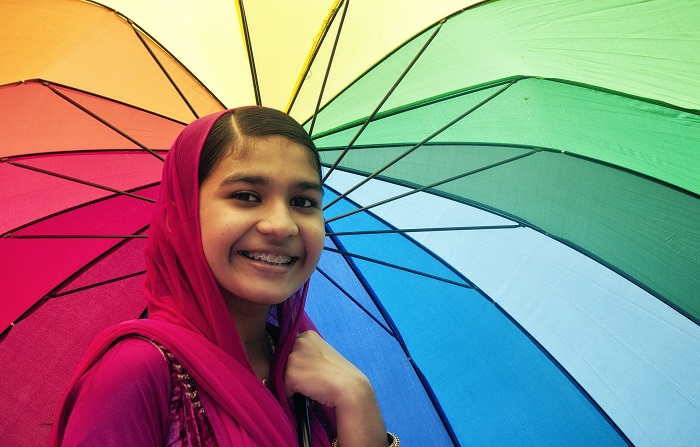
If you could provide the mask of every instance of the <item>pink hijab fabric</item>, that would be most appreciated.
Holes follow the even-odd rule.
[[[202,246],[198,214],[198,165],[203,144],[214,122],[224,114],[234,112],[229,110],[200,118],[185,128],[173,144],[164,164],[161,187],[149,233],[149,240],[146,252],[147,270],[144,288],[148,298],[149,319],[129,321],[112,327],[100,334],[88,349],[80,362],[62,402],[52,429],[50,445],[60,446],[70,411],[65,405],[68,394],[78,381],[115,341],[126,335],[137,334],[152,339],[166,347],[194,378],[199,390],[205,394],[204,405],[215,432],[219,445],[232,447],[252,445],[267,446],[297,446],[296,424],[290,400],[286,398],[283,377],[286,360],[293,347],[297,333],[315,329],[304,310],[308,282],[285,302],[272,309],[270,320],[279,326],[279,340],[272,362],[271,377],[277,398],[258,380],[246,355],[240,337],[205,258]],[[316,418],[312,416],[313,446],[329,446],[328,435]],[[327,419],[332,423],[332,412],[328,411]]]

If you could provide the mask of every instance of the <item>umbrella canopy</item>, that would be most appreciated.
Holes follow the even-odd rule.
[[[138,316],[144,307],[139,296],[143,239],[165,149],[186,121],[224,107],[258,103],[286,110],[305,123],[320,147],[325,168],[327,243],[309,298],[309,310],[325,336],[372,377],[389,426],[408,445],[508,444],[525,445],[685,445],[697,441],[700,412],[700,314],[699,95],[700,7],[694,1],[576,1],[404,2],[208,2],[206,9],[191,2],[110,2],[108,6],[74,0],[1,2],[0,111],[0,201],[8,212],[0,216],[0,269],[3,273],[0,360],[13,366],[5,383],[2,436],[14,443],[41,444],[59,396],[44,391],[44,377],[54,377],[59,395],[79,354],[101,325]],[[28,370],[34,371],[39,381],[22,380]],[[361,332],[367,342],[352,343]]]
[[[694,29],[700,14],[697,2],[519,2],[494,1],[463,11],[424,31],[375,66],[330,102],[310,124],[327,164],[364,177],[354,178],[334,172],[325,182],[396,228],[423,230],[410,235],[474,284],[502,315],[512,319],[598,405],[601,412],[635,445],[692,444],[697,438],[698,355],[700,220],[700,148],[698,34]],[[407,322],[396,322],[406,344],[431,384],[437,395],[450,395],[458,382],[466,394],[441,402],[459,438],[479,444],[541,444],[553,439],[565,444],[606,444],[612,441],[554,427],[557,423],[576,428],[595,426],[586,416],[574,415],[575,404],[553,405],[546,396],[558,386],[536,367],[540,353],[528,353],[503,332],[471,334],[463,325],[492,320],[475,309],[484,303],[444,299],[450,294],[431,285],[419,299],[401,290],[380,294],[382,305]],[[357,224],[350,235],[336,235],[349,252],[368,252],[357,232],[373,228]],[[326,217],[331,226],[344,225],[354,211],[328,209]],[[434,320],[441,321],[448,341],[422,340]],[[372,256],[406,266],[403,252],[380,248]],[[434,231],[468,226],[483,227],[473,234]],[[371,185],[375,179],[402,186],[389,191]],[[487,429],[464,415],[488,415]],[[459,358],[453,365],[429,367],[449,357]],[[445,199],[495,214],[487,217]],[[518,427],[499,438],[494,427]],[[431,309],[439,301],[451,314]],[[454,364],[470,371],[454,376]],[[496,390],[503,396],[475,397]]]

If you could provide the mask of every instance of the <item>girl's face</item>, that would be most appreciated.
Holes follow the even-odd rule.
[[[245,137],[243,150],[236,148],[233,154],[224,156],[201,185],[199,193],[199,215],[204,253],[209,266],[223,292],[230,310],[253,304],[269,306],[283,302],[303,285],[315,269],[323,248],[325,233],[321,205],[322,191],[318,173],[314,167],[309,149],[282,136]]]

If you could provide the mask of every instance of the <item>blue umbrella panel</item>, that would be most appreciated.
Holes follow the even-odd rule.
[[[389,429],[395,431],[405,445],[625,445],[629,442],[605,414],[551,356],[492,300],[437,256],[369,211],[357,211],[361,207],[345,197],[325,211],[327,217],[346,216],[329,222],[326,249],[312,282],[307,309],[325,337],[370,377],[376,389]],[[324,199],[329,202],[338,194],[328,188]]]

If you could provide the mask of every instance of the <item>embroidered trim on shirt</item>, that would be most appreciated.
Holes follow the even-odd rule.
[[[176,371],[178,379],[185,381],[185,386],[188,391],[185,394],[190,400],[193,407],[197,409],[200,414],[206,414],[200,400],[193,379],[185,369],[182,364],[179,363],[173,354],[168,351],[164,346],[148,338],[139,335],[138,337],[150,343],[157,348],[164,358]]]

